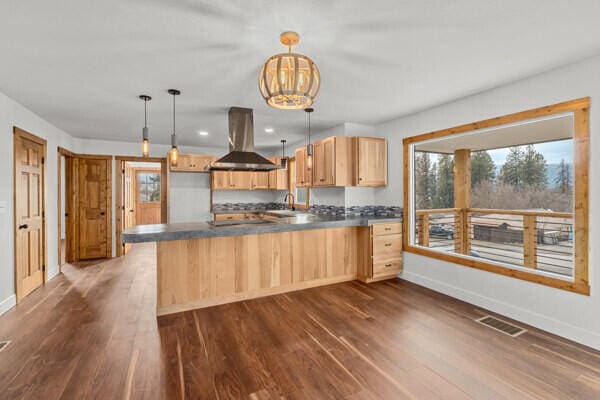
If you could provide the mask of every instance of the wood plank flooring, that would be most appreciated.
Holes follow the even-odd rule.
[[[356,281],[161,317],[156,320],[155,250],[153,245],[135,245],[125,258],[62,267],[64,273],[25,299],[19,306],[0,317],[0,340],[13,340],[0,354],[0,399],[349,399],[600,399],[600,352],[525,326],[530,331],[513,339],[473,321],[489,312],[398,279],[366,285]]]

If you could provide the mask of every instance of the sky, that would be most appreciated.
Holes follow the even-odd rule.
[[[574,151],[572,139],[565,140],[543,143],[534,145],[535,149],[543,155],[546,160],[547,164],[559,164],[562,158],[568,163],[573,163],[573,155]],[[503,149],[489,150],[488,152],[496,165],[503,165],[509,152],[509,148],[501,148]]]

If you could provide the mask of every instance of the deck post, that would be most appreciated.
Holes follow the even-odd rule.
[[[470,149],[460,149],[454,151],[454,207],[458,209],[455,215],[454,233],[455,243],[455,253],[470,254],[471,242],[469,221],[468,214],[468,209],[470,208],[471,194],[471,170]]]

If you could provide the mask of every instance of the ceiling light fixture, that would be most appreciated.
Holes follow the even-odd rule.
[[[201,136],[207,136],[210,134],[206,131],[200,131],[197,133]]]
[[[176,96],[181,94],[180,90],[174,89],[169,89],[167,92],[173,96],[173,131],[171,137],[171,143],[172,147],[170,153],[170,160],[171,166],[176,166],[178,161],[178,150],[176,134],[176,108],[175,100]]]
[[[307,167],[310,171],[312,168],[313,146],[311,142],[311,113],[315,111],[314,110],[313,108],[306,108],[304,111],[307,113],[308,117],[308,142],[306,150],[307,156]]]
[[[312,105],[318,93],[320,85],[320,72],[316,65],[309,57],[292,52],[292,47],[300,42],[298,33],[289,31],[281,33],[280,38],[281,44],[288,47],[288,53],[283,53],[272,56],[263,64],[259,77],[259,88],[264,99],[269,106],[281,109],[303,109]]]
[[[144,127],[142,133],[142,157],[149,157],[149,130],[147,126],[147,102],[153,99],[147,95],[141,95],[138,97],[144,101]]]
[[[272,128],[265,128],[265,132],[268,133],[273,133],[274,131],[274,129]]]

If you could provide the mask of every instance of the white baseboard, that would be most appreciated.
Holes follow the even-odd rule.
[[[7,311],[16,305],[16,297],[14,294],[0,302],[0,315],[4,314]]]
[[[418,274],[405,271],[398,276],[400,278],[430,289],[478,306],[546,331],[590,347],[600,350],[600,335],[596,333],[528,310],[473,292]]]

